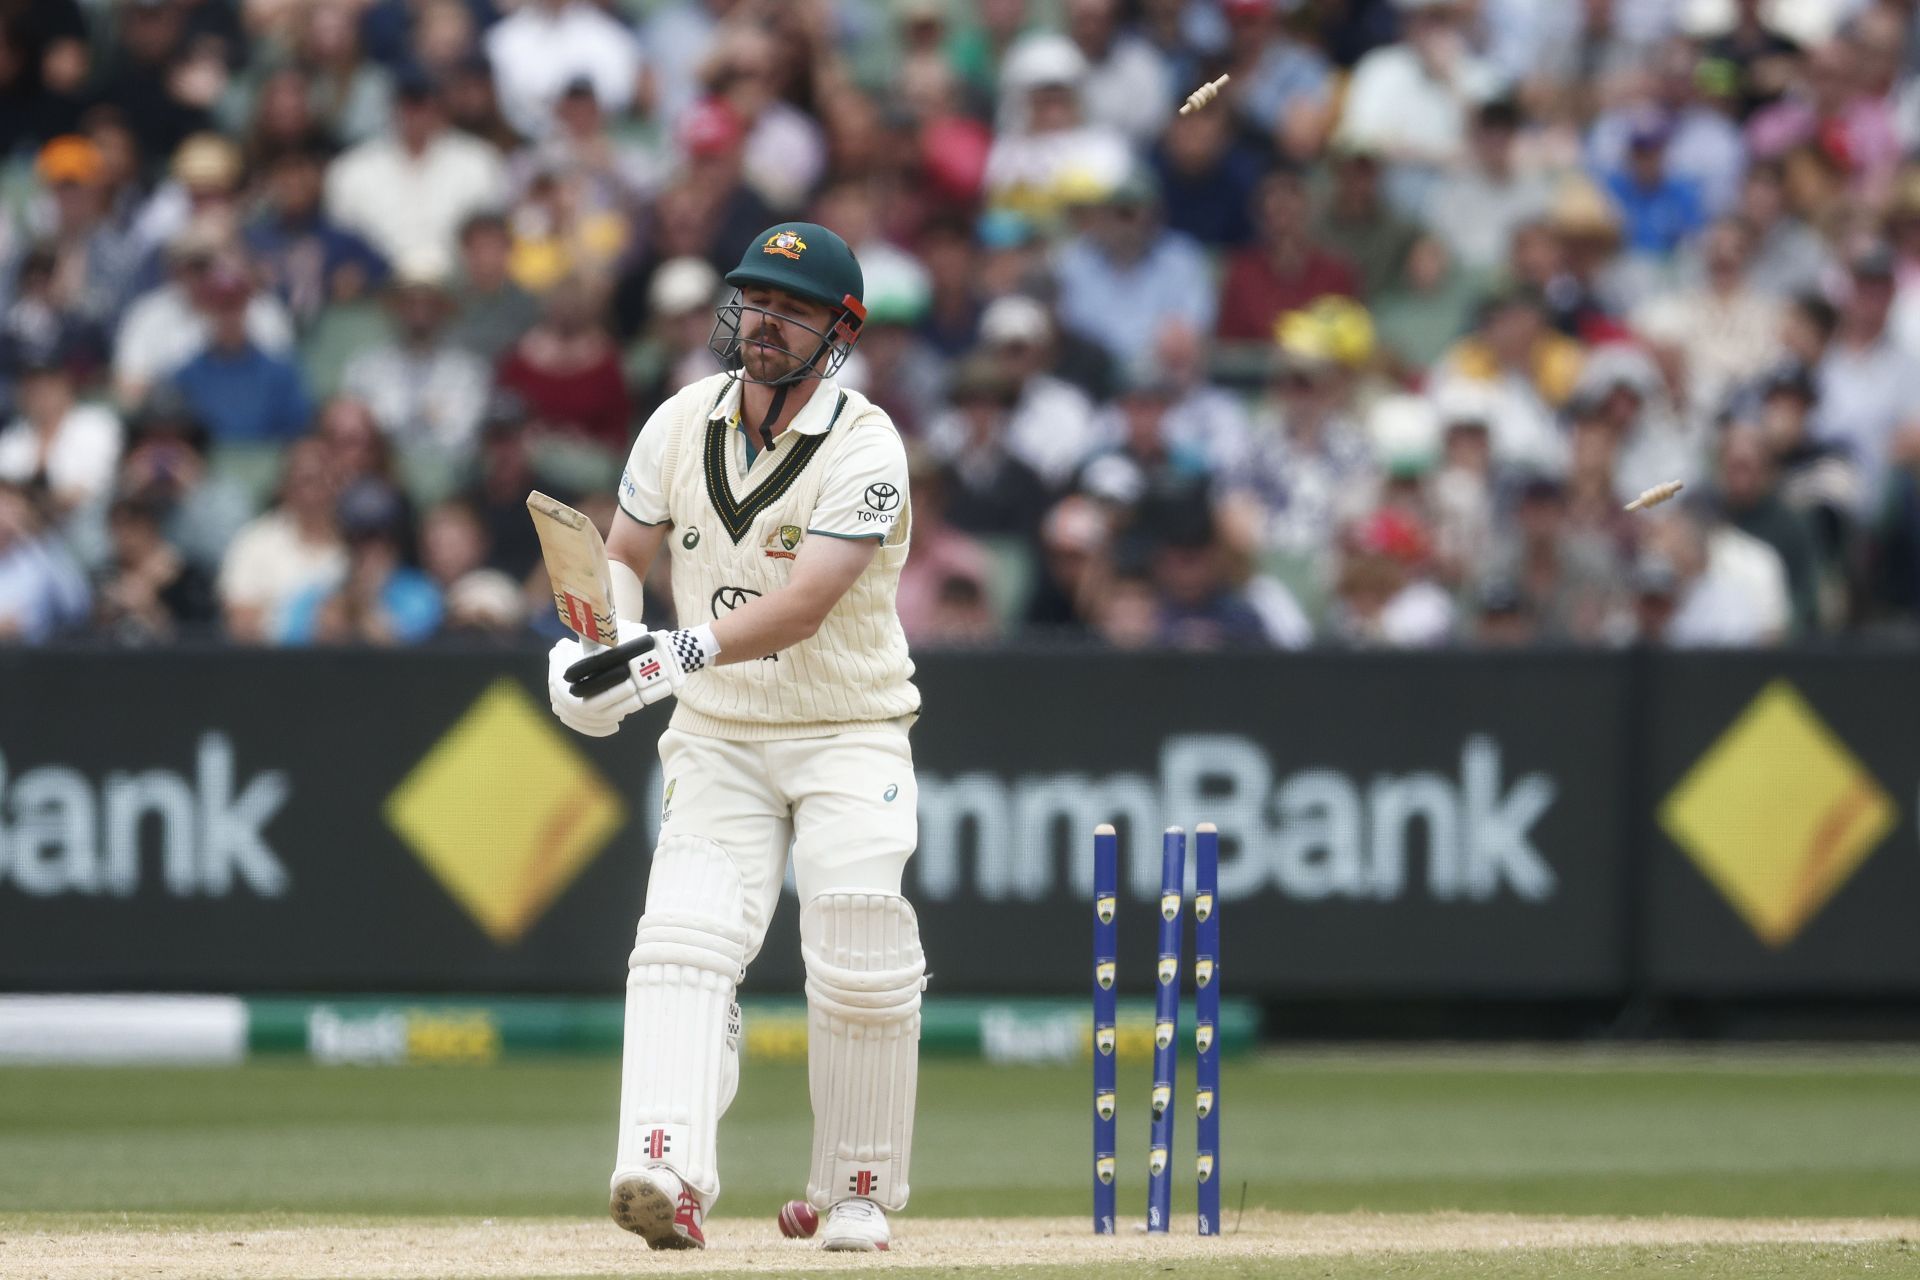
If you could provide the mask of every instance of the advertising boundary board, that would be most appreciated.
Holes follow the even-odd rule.
[[[1121,832],[1120,986],[1147,990],[1160,828],[1217,823],[1228,991],[1250,999],[1617,1000],[1649,995],[1902,997],[1920,992],[1920,933],[1906,926],[1920,891],[1913,811],[1920,778],[1920,665],[1899,654],[1359,654],[1142,656],[1086,651],[921,654],[924,715],[913,731],[921,839],[904,886],[919,912],[937,992],[1054,995],[1078,990],[1089,926],[1092,826],[1110,820]],[[538,654],[513,650],[0,651],[0,990],[604,994],[621,983],[658,816],[673,794],[652,750],[665,710],[651,710],[605,741],[572,736],[547,711]],[[747,990],[770,995],[800,988],[794,904],[783,901]]]

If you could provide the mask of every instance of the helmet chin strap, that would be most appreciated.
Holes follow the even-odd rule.
[[[829,340],[824,339],[817,344],[813,354],[797,368],[771,383],[761,383],[771,388],[773,393],[766,412],[756,427],[765,451],[772,452],[775,448],[772,426],[779,418],[789,393],[806,375],[806,370],[811,369],[830,344]],[[742,375],[746,374],[742,361]]]

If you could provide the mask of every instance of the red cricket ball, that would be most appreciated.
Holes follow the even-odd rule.
[[[778,1223],[783,1236],[790,1239],[807,1239],[813,1237],[819,1226],[819,1215],[812,1205],[803,1200],[790,1200],[782,1206],[778,1216]]]

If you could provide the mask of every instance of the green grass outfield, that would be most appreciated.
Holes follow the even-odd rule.
[[[1281,1053],[1230,1063],[1223,1088],[1225,1204],[1230,1228],[1238,1204],[1276,1213],[1488,1213],[1810,1219],[1920,1216],[1920,1052],[1834,1050],[1699,1053],[1550,1051]],[[154,1231],[270,1226],[291,1212],[301,1223],[597,1217],[611,1160],[618,1071],[611,1059],[454,1068],[23,1069],[0,1070],[0,1239],[94,1228]],[[929,1062],[921,1079],[912,1218],[1082,1216],[1088,1209],[1089,1090],[1086,1070]],[[1920,1246],[1895,1240],[1856,1244],[1732,1243],[1673,1249],[1627,1242],[1545,1252],[1436,1251],[1354,1259],[1181,1260],[1183,1276],[1509,1276],[1555,1274],[1754,1276],[1920,1275]],[[753,1066],[723,1127],[721,1214],[770,1219],[782,1200],[803,1193],[809,1125],[803,1068]],[[1144,1201],[1145,1068],[1123,1069],[1121,1207],[1137,1215]],[[1191,1105],[1180,1110],[1175,1213],[1192,1216]],[[1134,1272],[1118,1260],[1037,1264],[1022,1274],[1060,1277]]]

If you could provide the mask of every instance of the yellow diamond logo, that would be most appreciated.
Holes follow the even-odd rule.
[[[1766,944],[1777,949],[1794,938],[1889,833],[1896,820],[1895,807],[1883,788],[1790,683],[1778,679],[1767,686],[1668,795],[1658,816],[1664,829]]]
[[[387,821],[469,915],[499,944],[514,944],[597,854],[626,818],[620,796],[513,678],[503,677],[489,687],[389,796],[384,810]]]

